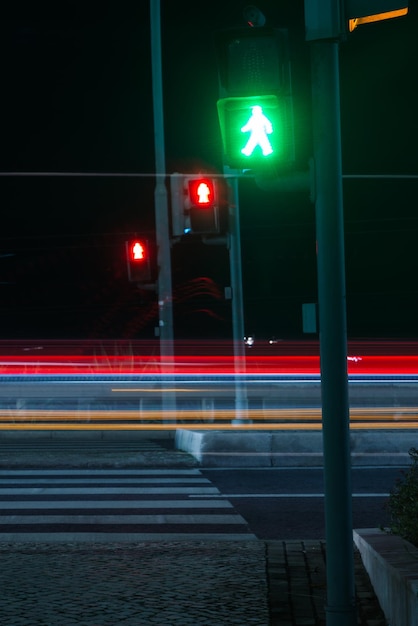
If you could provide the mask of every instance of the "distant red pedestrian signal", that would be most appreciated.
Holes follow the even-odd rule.
[[[151,278],[150,258],[148,240],[136,239],[126,242],[126,251],[128,275],[128,279],[133,282],[148,282]]]
[[[172,219],[172,232],[175,237],[187,234],[217,234],[221,231],[220,207],[226,205],[225,183],[221,177],[202,174],[181,174],[177,173],[172,175],[170,183]]]
[[[131,248],[131,260],[135,262],[136,261],[141,262],[142,260],[143,262],[146,257],[146,252],[144,246],[140,241],[137,241],[132,243]]]
[[[215,204],[216,200],[215,195],[215,185],[213,180],[208,178],[193,178],[188,180],[188,187],[190,203],[194,206],[202,208],[212,208]]]

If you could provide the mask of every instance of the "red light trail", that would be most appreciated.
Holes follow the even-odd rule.
[[[164,374],[167,369],[164,362],[157,357],[143,356],[128,356],[38,355],[3,355],[0,360],[0,376],[51,375],[61,376],[76,375],[80,376]],[[418,355],[367,355],[347,358],[348,376],[418,376]],[[240,373],[250,375],[305,375],[320,376],[320,356],[249,356],[245,358],[245,369]],[[232,375],[236,373],[234,358],[229,356],[181,356],[175,357],[170,374],[183,375]]]

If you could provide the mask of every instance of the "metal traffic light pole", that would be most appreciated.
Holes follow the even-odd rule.
[[[154,126],[155,160],[156,171],[155,202],[156,239],[158,254],[158,269],[157,290],[159,317],[160,360],[165,372],[169,374],[173,372],[174,356],[172,295],[171,264],[171,256],[169,226],[167,189],[165,183],[165,153],[161,53],[161,29],[160,0],[150,0],[152,71]],[[175,417],[176,402],[174,392],[167,393],[163,392],[162,396],[163,422],[167,412],[170,416],[168,421],[172,422]]]
[[[357,622],[355,602],[354,561],[352,518],[352,497],[349,422],[349,407],[348,384],[344,240],[339,83],[339,43],[335,40],[316,40],[311,43],[312,77],[313,138],[314,146],[316,234],[317,238],[318,305],[319,311],[322,412],[326,538],[327,601],[326,606],[326,626],[355,626]]]
[[[338,41],[317,41],[311,44],[312,68],[313,129],[316,191],[316,220],[321,376],[322,416],[325,498],[327,587],[327,626],[353,626],[357,623],[355,604],[353,537],[352,522],[352,502],[347,359],[345,277],[340,118],[338,51]]]
[[[384,0],[368,3],[360,3],[349,0],[305,0],[306,40],[311,43],[312,109],[315,177],[318,285],[320,341],[325,500],[327,591],[326,626],[353,626],[357,624],[355,601],[354,557],[352,528],[352,503],[349,402],[347,366],[347,348],[342,168],[339,84],[339,41],[346,36],[347,30],[359,24],[407,14],[407,2],[402,0],[388,3]],[[368,16],[366,11],[374,9],[374,15]]]
[[[231,424],[251,423],[248,417],[248,400],[246,382],[244,377],[246,366],[244,336],[245,335],[242,278],[241,240],[240,227],[238,176],[229,176],[233,172],[225,165],[224,172],[228,186],[229,198],[228,204],[229,210],[229,234],[228,241],[231,285],[232,291],[232,300],[231,304],[232,312],[233,347],[234,355],[235,389],[235,417]]]

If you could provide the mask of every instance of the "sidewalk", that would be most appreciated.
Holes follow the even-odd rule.
[[[2,626],[115,626],[119,625],[192,626],[321,626],[325,625],[325,545],[318,541],[272,541],[214,542],[151,542],[135,544],[0,544],[1,569],[0,573]],[[356,552],[356,587],[359,615],[358,624],[362,626],[382,626],[386,624],[360,560]]]
[[[194,541],[123,543],[37,543],[0,544],[0,586],[2,590],[1,613],[1,626],[149,626],[228,626],[325,626],[325,609],[326,584],[325,567],[326,547],[324,542],[316,540],[284,541],[220,541],[215,539],[211,541]],[[59,450],[28,447],[19,451],[14,447],[0,446],[0,467],[156,467],[192,467],[197,465],[190,455],[161,447],[129,453],[121,459],[121,452],[94,448],[86,458],[85,450],[67,448]],[[385,626],[386,622],[380,609],[359,555],[355,551],[358,626]]]

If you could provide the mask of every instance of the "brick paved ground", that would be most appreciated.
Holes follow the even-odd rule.
[[[2,591],[1,626],[133,626],[153,624],[160,626],[228,626],[325,626],[325,604],[326,588],[325,565],[326,550],[323,542],[313,541],[183,542],[153,542],[128,544],[0,544],[0,587]],[[359,556],[356,551],[356,588],[360,626],[386,626],[385,620]]]
[[[20,544],[0,546],[1,569],[0,574],[0,586],[2,593],[1,626],[116,626],[161,625],[202,626],[242,625],[267,626],[269,622],[265,562],[265,548],[262,542],[185,542],[131,544],[61,545]]]
[[[325,542],[308,540],[310,541],[266,541],[270,615],[270,626],[325,626],[326,622],[325,608],[326,598],[326,549]],[[358,619],[358,626],[386,626],[387,622],[380,607],[369,578],[363,566],[359,552],[355,549],[355,582]]]

